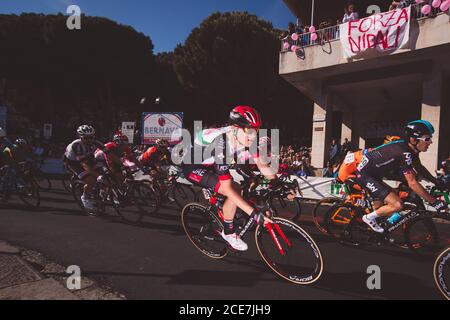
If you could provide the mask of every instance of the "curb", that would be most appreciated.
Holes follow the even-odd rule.
[[[68,278],[72,275],[67,272],[67,268],[53,262],[43,255],[34,251],[14,246],[0,240],[0,300],[126,300],[125,296],[116,292],[105,286],[100,285],[96,281],[86,277],[81,277],[80,289],[70,290],[67,288]]]

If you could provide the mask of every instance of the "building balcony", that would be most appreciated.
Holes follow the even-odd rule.
[[[450,45],[450,19],[448,14],[436,10],[428,16],[423,16],[420,9],[424,4],[412,6],[412,19],[410,29],[410,42],[407,49],[400,49],[389,55],[379,55],[358,59],[347,59],[343,57],[338,26],[317,30],[318,40],[312,41],[310,32],[299,36],[299,40],[293,42],[290,37],[281,41],[281,49],[279,65],[279,74],[306,94],[311,91],[307,88],[313,81],[351,71],[362,71],[374,68],[386,67],[400,63],[419,62],[423,60],[435,60],[435,62],[441,63],[440,59],[448,60]],[[293,44],[299,47],[295,53],[289,50]],[[306,88],[302,89],[302,81]]]

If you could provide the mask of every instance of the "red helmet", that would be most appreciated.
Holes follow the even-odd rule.
[[[129,144],[129,140],[127,136],[126,136],[121,133],[119,133],[114,135],[113,140],[117,145],[128,144]]]
[[[230,124],[243,128],[261,128],[262,124],[261,118],[259,114],[254,108],[247,106],[238,106],[231,111],[230,116]]]

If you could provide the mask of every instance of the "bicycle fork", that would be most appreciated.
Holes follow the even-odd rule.
[[[286,253],[281,244],[275,232],[276,231],[281,237],[288,247],[292,247],[292,244],[281,229],[278,224],[267,223],[265,227],[271,236],[271,237],[278,249],[280,253],[285,257]]]

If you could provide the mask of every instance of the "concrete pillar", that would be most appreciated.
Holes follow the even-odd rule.
[[[359,149],[365,149],[366,145],[366,142],[364,138],[360,136],[359,137]]]
[[[432,174],[437,169],[439,157],[438,154],[440,139],[440,123],[441,113],[442,91],[442,74],[438,73],[433,73],[430,79],[425,80],[423,84],[422,106],[421,111],[421,116],[422,120],[426,120],[432,123],[436,131],[434,135],[433,142],[428,151],[420,155],[422,163]]]
[[[450,75],[443,78],[442,95],[441,111],[440,124],[440,129],[439,133],[440,137],[439,144],[439,159],[440,161],[449,157],[450,155],[450,138],[449,140],[450,134]]]
[[[320,96],[314,104],[313,127],[311,161],[312,166],[316,168],[324,168],[326,163],[326,159],[328,156],[328,148],[330,144],[332,128],[332,105],[331,94],[330,94]]]
[[[346,138],[350,141],[352,140],[352,136],[353,118],[352,113],[350,109],[348,109],[343,111],[342,117],[341,136],[341,142],[342,144]]]

